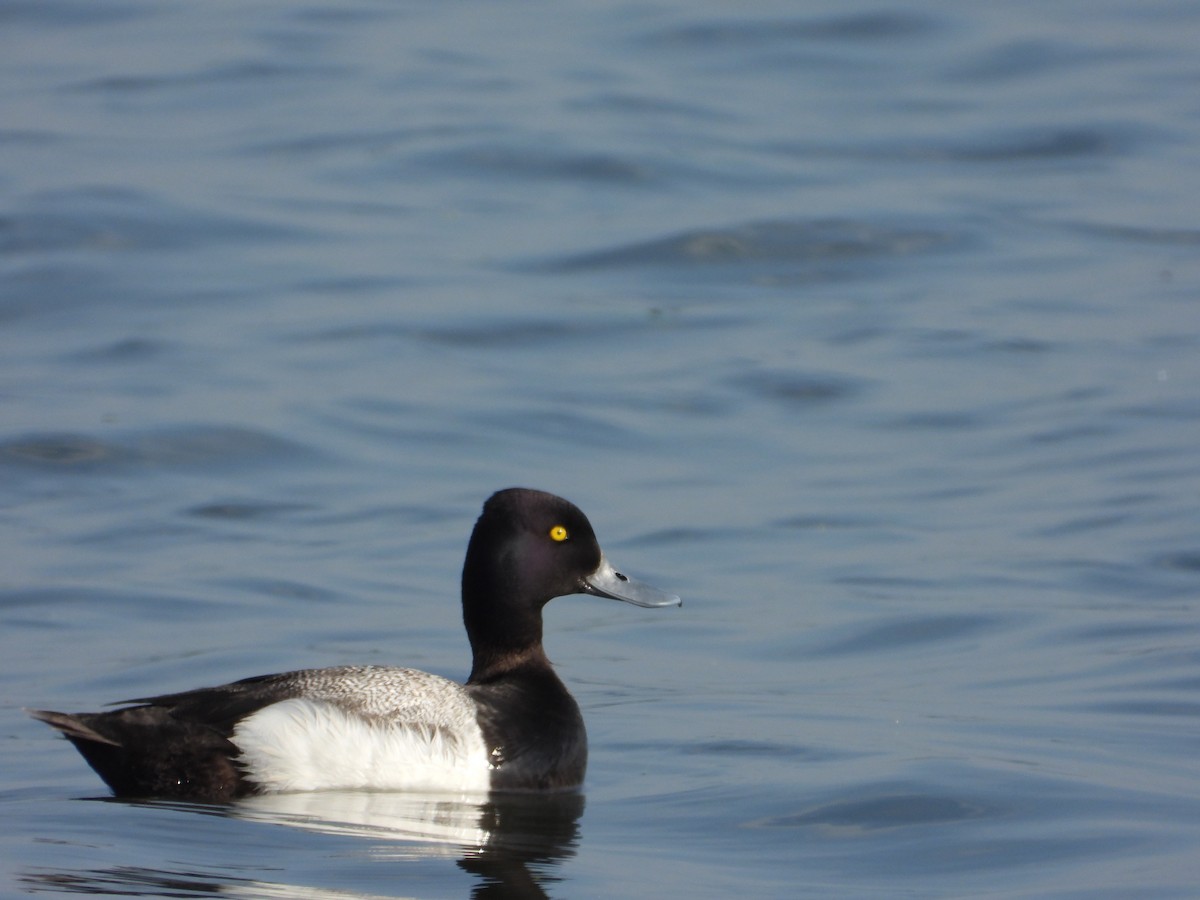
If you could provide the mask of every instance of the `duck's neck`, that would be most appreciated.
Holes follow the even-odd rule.
[[[472,651],[473,666],[468,683],[486,682],[530,665],[549,665],[542,645],[542,624],[540,616],[505,615],[504,610],[513,608],[493,597],[472,602],[470,597],[464,595],[464,620]]]
[[[482,653],[473,647],[473,664],[471,673],[467,681],[468,684],[481,684],[491,682],[508,675],[527,669],[550,669],[550,664],[542,646],[538,644],[509,652],[497,652],[495,648],[489,648],[487,652]]]
[[[527,582],[527,555],[521,542],[506,535],[506,523],[488,512],[487,506],[477,523],[468,544],[462,575],[462,600],[464,623],[473,653],[473,665],[469,683],[488,681],[530,665],[548,665],[542,646],[542,608],[551,596],[537,596],[540,590]]]
[[[542,624],[540,607],[531,608],[526,600],[522,601],[519,584],[499,579],[478,578],[463,580],[463,612],[465,628],[471,645],[473,662],[469,683],[480,683],[532,665],[549,665],[542,646]]]

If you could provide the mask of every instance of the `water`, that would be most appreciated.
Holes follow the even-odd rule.
[[[39,3],[4,3],[0,140],[0,679],[4,720],[0,847],[8,894],[283,897],[1192,896],[1200,876],[1200,618],[1200,312],[1198,7],[1180,2],[816,4],[663,3],[571,8],[548,4]],[[457,577],[467,534],[484,496],[512,483],[559,491],[584,507],[615,563],[686,598],[683,609],[653,611],[573,597],[547,609],[548,650],[585,712],[593,750],[585,794],[573,798],[273,797],[231,809],[111,802],[78,756],[19,707],[91,709],[113,700],[303,666],[387,661],[463,678],[469,665],[457,607]]]

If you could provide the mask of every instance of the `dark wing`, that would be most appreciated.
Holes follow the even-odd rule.
[[[206,725],[229,738],[239,720],[268,705],[297,696],[303,691],[302,671],[253,677],[218,686],[124,701],[120,705],[130,705],[134,708],[158,708],[164,710],[177,720]]]

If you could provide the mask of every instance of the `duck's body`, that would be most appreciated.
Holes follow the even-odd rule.
[[[259,792],[335,789],[488,791],[565,789],[580,785],[586,768],[587,738],[579,708],[552,668],[542,648],[541,608],[550,598],[580,591],[648,606],[678,605],[679,600],[617,574],[603,557],[586,517],[566,500],[542,492],[510,488],[488,500],[473,533],[463,571],[463,611],[475,663],[466,685],[413,669],[377,665],[313,669],[246,679],[222,686],[131,701],[134,705],[106,713],[67,714],[34,710],[31,714],[63,732],[118,796],[155,797],[220,802]]]

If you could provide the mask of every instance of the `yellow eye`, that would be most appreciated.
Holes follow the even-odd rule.
[[[554,541],[559,542],[565,541],[569,536],[568,530],[563,525],[555,525],[550,529],[549,534],[550,538]]]

